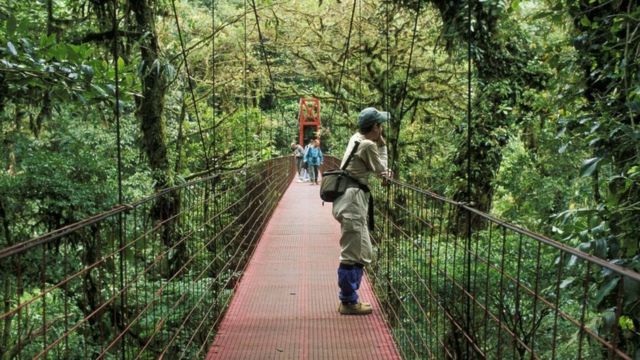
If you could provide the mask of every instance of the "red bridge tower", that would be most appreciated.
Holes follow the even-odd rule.
[[[320,101],[316,98],[304,99],[306,98],[300,98],[299,117],[299,144],[305,146],[304,141],[317,136],[320,128]]]

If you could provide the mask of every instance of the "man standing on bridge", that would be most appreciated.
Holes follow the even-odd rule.
[[[371,173],[381,176],[391,174],[386,165],[386,159],[381,157],[381,153],[386,155],[386,150],[382,136],[382,124],[389,120],[389,113],[379,111],[372,106],[361,111],[358,118],[358,132],[351,137],[342,160],[342,165],[346,162],[355,146],[358,146],[346,169],[355,182],[346,190],[345,194],[336,199],[333,204],[333,216],[341,223],[341,236],[340,241],[341,251],[338,272],[339,298],[341,302],[338,311],[344,315],[364,315],[372,313],[372,306],[368,303],[360,302],[357,292],[359,288],[363,274],[363,268],[372,261],[373,252],[368,229],[373,226],[373,206],[372,199],[368,186],[368,178]]]

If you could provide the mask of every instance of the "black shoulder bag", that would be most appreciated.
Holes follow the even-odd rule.
[[[320,189],[320,196],[323,201],[328,202],[333,202],[345,193],[348,187],[359,187],[359,182],[350,176],[348,172],[345,170],[356,152],[360,142],[356,142],[351,152],[344,165],[339,169],[333,169],[323,172]]]

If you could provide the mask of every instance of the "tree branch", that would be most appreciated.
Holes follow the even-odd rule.
[[[114,30],[103,32],[86,34],[82,37],[71,40],[72,44],[76,45],[93,42],[100,42],[109,41],[114,39]],[[135,38],[139,38],[143,35],[139,32],[120,30],[118,30],[117,35],[120,37]]]

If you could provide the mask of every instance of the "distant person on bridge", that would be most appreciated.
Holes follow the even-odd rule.
[[[360,285],[363,274],[363,268],[372,261],[373,251],[368,226],[372,226],[373,204],[368,185],[369,174],[392,176],[386,165],[386,150],[382,132],[383,123],[389,120],[389,113],[379,111],[375,108],[369,107],[361,111],[358,117],[358,131],[350,139],[342,160],[344,165],[357,142],[359,146],[346,170],[357,182],[350,186],[343,195],[335,200],[333,204],[333,216],[341,223],[340,254],[340,264],[338,270],[338,279],[340,304],[338,311],[345,315],[365,315],[373,312],[370,303],[360,302],[357,291]]]
[[[291,145],[291,149],[293,152],[293,156],[295,156],[296,160],[296,164],[299,182],[303,180],[303,165],[304,149],[300,144],[292,143]]]
[[[320,141],[316,139],[311,141],[309,147],[305,153],[304,158],[304,162],[308,164],[308,170],[311,184],[318,185],[319,171],[319,167],[323,162],[323,154],[320,148]]]

